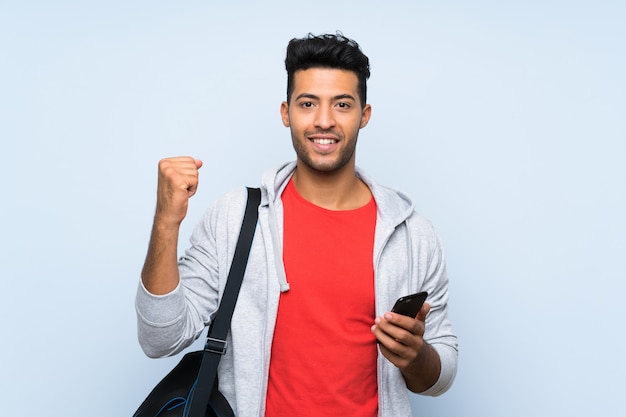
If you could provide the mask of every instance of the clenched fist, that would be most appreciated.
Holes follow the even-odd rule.
[[[158,176],[157,203],[155,218],[155,223],[172,227],[178,227],[186,215],[188,207],[188,199],[194,195],[197,189],[199,174],[198,170],[202,165],[202,161],[189,157],[175,157],[173,158],[167,158],[159,161]]]

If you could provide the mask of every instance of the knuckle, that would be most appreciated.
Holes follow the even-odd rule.
[[[171,164],[171,159],[167,158],[163,159],[161,159],[158,164],[160,168],[165,168],[170,166]]]

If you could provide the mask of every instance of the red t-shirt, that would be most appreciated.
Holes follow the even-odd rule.
[[[284,211],[284,240],[283,257],[290,290],[281,294],[273,340],[266,405],[266,417],[290,416],[331,416],[346,415],[364,417],[376,417],[378,408],[377,371],[377,344],[370,330],[375,316],[373,257],[374,232],[376,221],[376,205],[373,198],[368,204],[355,210],[337,211],[326,210],[303,199],[290,181],[282,196]]]

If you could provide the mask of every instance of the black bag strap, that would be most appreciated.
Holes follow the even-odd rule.
[[[217,312],[210,326],[195,387],[189,401],[189,417],[204,417],[212,393],[217,379],[217,368],[222,355],[226,352],[227,346],[226,339],[230,328],[230,324],[246,267],[258,217],[258,207],[260,203],[261,195],[260,189],[247,187],[248,199],[240,232],[224,292]]]

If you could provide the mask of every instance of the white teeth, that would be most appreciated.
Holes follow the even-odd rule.
[[[325,145],[327,145],[331,144],[335,142],[335,140],[331,139],[314,139],[314,143]]]

